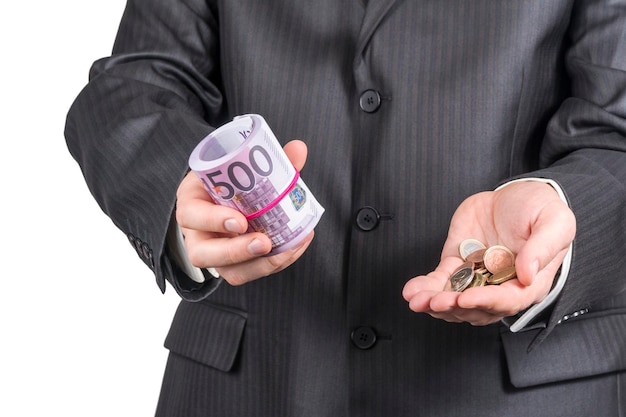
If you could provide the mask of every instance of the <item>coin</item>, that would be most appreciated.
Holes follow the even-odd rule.
[[[485,252],[484,257],[484,265],[493,275],[507,268],[514,266],[515,257],[511,250],[504,246],[500,245],[490,246]]]
[[[491,275],[487,280],[487,284],[494,285],[498,285],[510,280],[516,278],[516,271],[514,266],[503,269],[495,274]]]
[[[487,272],[483,273],[476,270],[474,272],[474,277],[471,283],[467,288],[480,287],[487,285],[487,282],[488,278],[492,275]]]
[[[483,248],[484,249],[479,249],[472,252],[468,254],[466,260],[469,261],[473,262],[475,264],[475,268],[479,268],[483,266],[484,264],[484,254],[487,250]]]
[[[486,247],[483,243],[476,239],[464,239],[459,246],[459,252],[465,263],[455,271],[446,283],[444,289],[448,291],[454,291],[461,292],[468,288],[479,287],[487,285],[498,285],[516,277],[516,273],[514,265],[515,259],[514,253],[506,247],[501,245]]]
[[[488,270],[483,266],[479,267],[475,267],[475,271],[479,273],[486,274],[490,274]]]
[[[467,260],[468,255],[478,250],[487,248],[483,243],[475,239],[465,239],[460,243],[459,250],[460,255],[463,260]]]
[[[467,288],[471,284],[474,277],[474,264],[467,261],[459,267],[452,275],[449,279],[450,287],[451,291],[460,292]]]

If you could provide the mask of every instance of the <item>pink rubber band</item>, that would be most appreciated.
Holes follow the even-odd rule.
[[[298,180],[300,175],[298,170],[296,168],[294,177],[292,181],[286,189],[275,199],[263,208],[251,214],[245,216],[247,220],[251,220],[256,218],[266,213],[272,209],[281,202],[281,200],[285,197],[292,191],[296,184]]]

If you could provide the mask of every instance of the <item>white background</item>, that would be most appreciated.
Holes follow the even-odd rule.
[[[71,103],[87,81],[88,70],[93,61],[110,53],[125,1],[121,0],[4,1],[0,7],[1,62],[0,67],[1,129],[2,147],[0,153],[2,238],[0,275],[0,417],[76,416],[153,416],[167,355],[163,345],[178,299],[171,286],[162,296],[151,272],[138,258],[125,237],[101,211],[89,193],[78,166],[67,151],[63,133],[66,113]]]

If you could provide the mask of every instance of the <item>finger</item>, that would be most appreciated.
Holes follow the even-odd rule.
[[[254,233],[244,234],[233,237],[216,237],[209,234],[191,230],[185,237],[185,245],[189,259],[194,266],[201,268],[230,266],[246,262],[259,257],[265,255],[271,251],[272,245],[270,239],[262,233]]]
[[[459,309],[455,311],[455,316],[458,320],[469,323],[473,326],[484,326],[492,324],[497,322],[507,316],[496,314],[492,314],[488,312],[480,310],[469,310]]]
[[[489,311],[473,308],[468,309],[461,307],[458,303],[459,293],[441,293],[432,299],[431,304],[431,309],[427,311],[430,316],[450,322],[466,322],[476,326],[482,326],[494,323],[506,316],[498,312],[493,313]]]
[[[431,312],[430,304],[434,296],[439,293],[436,291],[421,291],[416,293],[407,299],[409,305],[409,309],[415,312]]]
[[[511,316],[525,309],[533,303],[535,299],[535,290],[520,284],[518,280],[514,280],[498,285],[493,285],[482,287],[470,288],[461,293],[458,300],[458,306],[463,309],[481,311],[496,316],[504,317]]]
[[[576,230],[576,223],[574,215],[561,201],[546,205],[538,215],[535,221],[531,226],[530,236],[517,255],[515,264],[518,278],[523,285],[531,285],[539,272],[556,260],[561,263],[566,252],[574,238]]]
[[[428,313],[433,317],[444,320],[448,322],[466,322],[474,326],[484,326],[495,323],[502,319],[504,316],[490,314],[489,312],[477,310],[468,310],[457,308],[443,313],[435,312]]]
[[[458,301],[460,294],[459,292],[451,291],[441,291],[432,298],[430,302],[430,310],[434,312],[441,313],[451,313],[458,305]]]
[[[403,288],[402,295],[406,301],[410,301],[417,295],[421,293],[427,292],[435,294],[443,290],[445,285],[445,273],[434,271],[427,275],[415,277],[408,281]]]
[[[303,141],[297,140],[293,140],[284,145],[283,149],[285,153],[288,157],[293,165],[298,171],[302,170],[306,161],[308,150],[306,145]]]
[[[181,228],[222,233],[244,233],[248,227],[247,221],[241,213],[231,208],[215,204],[201,181],[193,172],[189,172],[181,182],[177,190],[176,216],[176,220]]]
[[[197,199],[190,199],[177,205],[176,212],[176,220],[181,228],[220,233],[233,233],[238,234],[245,233],[248,227],[247,219],[238,211],[228,207],[215,204],[209,201]]]
[[[218,271],[223,278],[232,285],[241,285],[259,278],[267,276],[278,272],[286,268],[295,262],[306,250],[310,244],[314,236],[314,232],[311,232],[298,246],[276,255],[272,256],[256,258],[240,264],[218,268]]]
[[[455,315],[451,314],[448,312],[444,313],[432,312],[428,312],[428,313],[431,317],[451,323],[462,323],[463,321],[455,316]]]
[[[461,258],[453,256],[443,258],[439,265],[431,272],[426,275],[418,276],[411,279],[405,284],[402,293],[403,298],[407,301],[409,301],[418,293],[424,291],[440,292],[444,290],[446,284],[450,277],[463,262]]]
[[[179,185],[176,196],[178,201],[184,201],[188,199],[200,199],[208,201],[213,201],[208,193],[205,188],[202,182],[194,172],[190,171],[183,179]]]

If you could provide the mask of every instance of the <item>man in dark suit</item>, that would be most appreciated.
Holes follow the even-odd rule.
[[[157,412],[161,416],[624,416],[626,403],[626,184],[626,1],[355,0],[310,2],[280,0],[251,2],[129,0],[111,56],[94,63],[89,82],[69,111],[66,138],[96,200],[152,270],[162,291],[168,281],[183,298],[164,344],[170,351]],[[315,231],[298,248],[268,258],[269,238],[259,233],[246,234],[246,218],[231,209],[213,204],[198,179],[188,172],[188,157],[199,141],[215,128],[245,112],[262,114],[326,211]],[[517,280],[460,292],[444,291],[445,282],[459,265],[458,245],[465,238],[478,238],[488,245],[504,244],[516,253]]]

